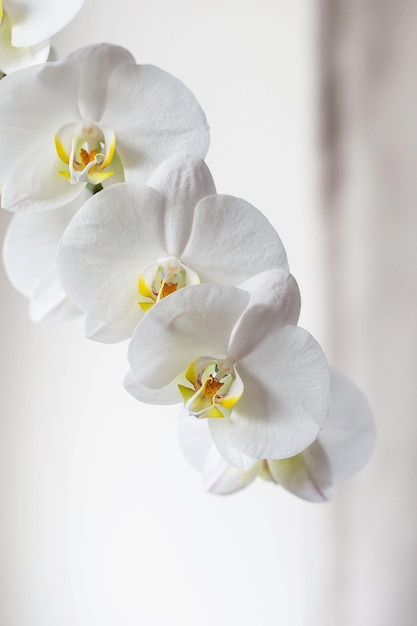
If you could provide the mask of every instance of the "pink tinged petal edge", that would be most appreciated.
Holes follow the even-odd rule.
[[[147,184],[159,191],[163,197],[166,209],[165,214],[165,235],[169,254],[180,256],[188,240],[191,231],[195,207],[199,200],[206,196],[216,192],[214,182],[210,172],[203,159],[194,155],[187,155],[179,154],[169,158],[159,165],[148,180]]]
[[[332,479],[330,466],[327,458],[324,452],[318,444],[315,442],[303,452],[297,455],[287,459],[277,460],[268,460],[267,463],[269,470],[274,481],[295,495],[312,502],[322,502],[330,500],[332,496]]]
[[[19,2],[12,2],[6,9],[12,19],[13,27],[13,45],[17,47],[23,47],[35,45],[50,38],[57,33],[74,18],[81,8],[85,0],[52,0],[19,0]]]
[[[92,317],[109,322],[122,322],[138,299],[138,279],[142,270],[159,257],[165,255],[165,244],[163,240],[163,207],[159,193],[153,189],[144,185],[122,183],[110,187],[93,196],[76,215],[62,237],[58,254],[58,265],[64,289],[79,308]]]
[[[203,485],[205,489],[211,493],[221,495],[227,495],[243,489],[253,482],[258,475],[259,471],[259,464],[262,461],[254,461],[253,466],[244,471],[229,465],[219,453],[215,446],[212,446],[206,457],[203,473]]]
[[[238,286],[250,292],[250,301],[247,308],[234,329],[229,348],[229,354],[235,361],[239,361],[254,350],[270,332],[280,326],[295,325],[298,321],[301,305],[301,300],[298,285],[292,275],[283,270],[271,270],[253,277]]]
[[[329,369],[324,355],[319,345],[308,332],[298,327],[286,326],[271,333],[259,346],[256,350],[240,361],[237,368],[243,381],[245,388],[242,398],[234,408],[229,419],[211,420],[210,428],[213,439],[222,454],[226,448],[234,449],[250,457],[258,459],[284,459],[299,453],[314,441],[327,419],[331,397]]]
[[[273,478],[292,493],[310,501],[323,501],[330,500],[333,494],[333,486],[345,480],[360,469],[369,461],[375,446],[376,432],[372,411],[366,397],[354,383],[336,369],[331,367],[332,399],[329,415],[325,425],[314,442],[305,450],[295,457],[279,461],[268,461],[268,465]]]
[[[254,464],[258,462],[261,459],[255,459],[239,450],[230,444],[229,430],[229,426],[225,421],[230,421],[230,417],[225,417],[221,419],[207,419],[208,426],[214,445],[218,452],[227,464],[241,471],[245,472],[250,471]],[[222,423],[220,426],[215,423],[221,421]]]
[[[269,269],[280,269],[289,270],[285,249],[277,233],[265,216],[248,202],[232,196],[216,194],[202,199],[196,206],[193,227],[190,237],[182,256],[184,262],[192,267],[200,276],[202,282],[217,282],[237,285],[247,279]]]
[[[201,356],[225,357],[230,336],[234,326],[245,308],[250,295],[240,289],[218,285],[197,285],[184,288],[158,302],[144,317],[136,329],[129,346],[128,355],[131,368],[138,380],[147,387],[155,389],[165,386],[188,368],[192,361]]]
[[[178,433],[180,446],[183,453],[188,462],[203,475],[203,486],[208,492],[224,495],[242,489],[253,481],[259,472],[258,461],[252,460],[248,465],[249,469],[245,472],[230,465],[219,453],[212,441],[208,427],[208,420],[204,419],[200,420],[190,414],[181,407],[178,422]]]
[[[106,110],[101,121],[114,129],[117,137],[118,149],[125,171],[126,180],[145,181],[159,164],[170,156],[181,153],[191,153],[204,158],[209,144],[209,132],[205,115],[191,91],[175,77],[154,66],[124,64],[113,71],[109,79]]]

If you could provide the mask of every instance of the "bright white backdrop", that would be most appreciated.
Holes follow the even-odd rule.
[[[198,476],[187,464],[178,448],[173,410],[139,405],[120,385],[126,369],[126,345],[104,346],[83,339],[81,322],[49,328],[28,323],[26,303],[1,276],[1,373],[0,462],[1,500],[0,623],[4,626],[246,626],[250,624],[306,626],[313,596],[311,584],[316,547],[312,545],[317,508],[259,480],[244,492],[224,498],[203,494]],[[115,42],[129,48],[139,63],[153,63],[176,75],[195,93],[207,115],[213,137],[207,160],[220,192],[243,197],[265,213],[281,235],[303,295],[302,324],[321,340],[320,239],[316,224],[316,52],[314,3],[310,0],[211,0],[117,0],[88,0],[77,18],[53,42],[57,59],[80,46],[99,41]],[[1,225],[4,230],[10,216],[1,213]]]

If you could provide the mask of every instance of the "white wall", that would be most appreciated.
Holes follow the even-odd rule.
[[[26,301],[14,292],[2,274],[0,286],[2,300],[0,369],[2,385],[0,428],[1,533],[0,538],[0,622],[2,626],[228,626],[249,624],[306,626],[311,572],[310,524],[315,515],[310,505],[260,480],[244,492],[224,498],[203,494],[198,477],[183,459],[177,445],[175,416],[168,410],[140,405],[120,385],[126,369],[126,345],[106,346],[84,340],[79,322],[57,327],[34,326],[27,321]],[[301,323],[321,339],[320,292],[320,241],[314,218],[316,209],[315,96],[316,75],[314,3],[310,0],[175,0],[88,0],[78,18],[57,37],[53,47],[58,58],[85,44],[103,40],[124,45],[132,51],[139,63],[153,63],[181,78],[194,92],[207,114],[213,136],[207,160],[220,192],[243,197],[265,213],[281,235],[305,302]],[[10,217],[4,211],[0,216],[3,232]]]

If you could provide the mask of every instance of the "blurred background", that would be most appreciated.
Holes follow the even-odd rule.
[[[207,160],[219,192],[243,197],[265,213],[286,245],[292,272],[299,282],[303,303],[300,323],[321,342],[330,360],[365,390],[376,413],[379,434],[377,451],[368,467],[338,489],[332,503],[311,505],[260,479],[244,491],[226,498],[203,493],[199,476],[187,464],[178,447],[175,415],[171,409],[141,405],[124,391],[121,382],[127,369],[126,344],[108,346],[85,340],[80,321],[55,327],[30,324],[25,299],[13,290],[1,269],[0,351],[1,399],[0,428],[0,625],[7,626],[248,626],[253,624],[297,626],[409,626],[415,624],[416,540],[415,484],[417,270],[415,236],[417,190],[415,100],[417,94],[415,16],[414,0],[257,0],[151,0],[87,0],[80,14],[52,41],[56,59],[83,45],[104,41],[125,45],[139,62],[157,65],[181,79],[195,94],[208,117],[212,138]],[[11,215],[0,212],[0,229],[3,237]]]

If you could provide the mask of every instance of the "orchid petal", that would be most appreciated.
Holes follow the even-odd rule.
[[[158,166],[146,183],[159,191],[164,199],[167,210],[165,214],[165,232],[168,254],[180,256],[190,235],[195,206],[200,199],[215,192],[215,185],[209,169],[201,158],[196,156],[179,154],[171,157]]]
[[[219,453],[213,444],[208,427],[208,420],[199,420],[182,409],[179,416],[179,442],[185,457],[192,466],[203,473],[205,489],[213,493],[222,494],[231,493],[244,487],[254,480],[259,470],[259,462],[255,460],[248,460],[248,470],[245,472],[229,465]]]
[[[134,329],[142,317],[142,313],[136,302],[133,302],[130,310],[127,316],[123,319],[117,322],[108,322],[88,316],[86,317],[84,330],[87,338],[104,343],[116,343],[124,341],[131,337]]]
[[[81,313],[79,309],[68,299],[65,293],[62,289],[55,264],[44,272],[30,300],[29,307],[29,316],[32,321],[36,322],[59,323],[78,317]]]
[[[30,298],[33,294],[44,271],[48,270],[50,266],[54,264],[59,240],[67,225],[77,210],[77,205],[71,204],[55,211],[23,215],[17,214],[13,216],[4,239],[3,250],[3,259],[7,276],[17,291]]]
[[[229,354],[235,361],[239,361],[256,348],[273,328],[290,324],[295,325],[298,320],[301,303],[299,288],[293,276],[284,270],[270,270],[249,279],[238,286],[250,292],[250,303],[234,330],[229,347]]]
[[[285,326],[274,331],[255,350],[240,361],[237,368],[244,383],[245,391],[240,401],[234,408],[230,418],[219,420],[211,420],[209,426],[214,441],[222,454],[227,447],[233,448],[252,458],[261,459],[282,459],[298,454],[314,441],[325,422],[329,411],[330,399],[330,377],[327,362],[319,345],[307,331],[293,326]]]
[[[130,369],[124,379],[124,386],[126,390],[138,400],[147,404],[170,405],[178,403],[179,400],[177,383],[176,378],[166,386],[156,390],[144,386],[138,381]]]
[[[79,207],[90,195],[85,189],[83,194],[74,202],[54,211],[49,211],[33,214],[16,214],[10,222],[3,244],[3,257],[6,273],[10,281],[17,290],[31,300],[30,307],[30,316],[33,321],[61,321],[73,317],[77,310],[74,305],[69,303],[65,293],[60,285],[55,260],[59,240],[67,225]]]
[[[54,194],[58,194],[54,201],[55,207],[67,203],[80,192],[69,185],[59,174],[59,161],[55,148],[53,138],[57,129],[69,120],[78,118],[77,90],[79,71],[76,65],[63,61],[58,63],[49,63],[15,72],[2,79],[0,93],[0,141],[3,148],[0,152],[0,178],[4,183],[2,202],[3,208],[9,208],[31,196],[36,208],[36,203],[45,200],[50,203],[43,208],[50,208]]]
[[[79,89],[78,93],[81,118],[86,122],[98,122],[101,118],[107,102],[109,77],[114,70],[120,66],[125,65],[135,65],[135,59],[129,51],[119,46],[105,43],[87,46],[73,52],[67,58],[72,62],[77,62],[81,68]]]
[[[2,199],[2,207],[11,211],[22,213],[27,213],[47,211],[51,209],[58,209],[82,196],[85,187],[84,183],[70,185],[66,179],[62,176],[59,170],[59,161],[49,145],[37,159],[35,168],[30,158],[22,159],[20,163],[16,163],[14,169],[9,171],[7,182],[3,185]]]
[[[208,149],[209,137],[207,124],[204,113],[188,88],[176,78],[154,66],[123,64],[115,69],[110,76],[107,91],[107,102],[102,121],[114,130],[117,136],[118,148],[125,170],[126,180],[146,181],[151,173],[163,160],[177,153],[186,152],[204,157]]]
[[[59,32],[62,28],[72,20],[84,4],[84,0],[51,0],[20,0],[16,2],[7,3],[7,11],[11,18],[13,29],[12,42],[14,47],[25,47],[34,45],[51,38],[55,34]]]
[[[49,41],[42,42],[40,39],[36,45],[28,47],[14,47],[11,42],[12,34],[12,28],[9,15],[3,12],[3,16],[0,31],[0,68],[3,73],[7,74],[35,64],[47,61],[49,55],[50,49]]]
[[[121,322],[129,313],[134,302],[139,300],[138,278],[142,269],[151,261],[164,254],[164,244],[162,232],[163,207],[159,193],[150,187],[124,183],[112,186],[93,196],[76,215],[62,238],[58,255],[58,265],[64,289],[75,303],[90,316],[105,321]]]
[[[331,468],[333,482],[337,484],[345,480],[364,466],[369,460],[374,450],[376,441],[376,430],[372,410],[363,392],[350,380],[335,368],[331,368],[332,392],[332,399],[329,416],[324,429],[320,432],[317,442],[323,449],[328,459]]]
[[[247,292],[234,288],[217,285],[198,285],[184,288],[162,300],[146,314],[136,329],[129,346],[128,355],[131,368],[138,381],[153,389],[164,387],[179,374],[185,371],[195,358],[206,355],[222,358],[226,352],[230,334],[237,320],[242,313],[249,298]]]
[[[242,199],[224,195],[213,195],[200,200],[195,209],[193,227],[190,237],[182,255],[183,261],[195,269],[203,282],[212,282],[238,284],[248,278],[271,268],[288,269],[288,265],[285,250],[278,235],[269,222],[257,209]]]
[[[294,457],[280,461],[267,461],[273,478],[289,491],[305,499],[313,501],[329,500],[332,495],[332,486],[345,480],[365,465],[369,460],[375,445],[375,426],[371,409],[363,393],[346,376],[331,367],[332,399],[328,418],[316,441],[300,454]]]
[[[210,449],[213,445],[207,424],[207,420],[200,420],[181,407],[178,419],[178,434],[180,447],[187,460],[196,470],[203,471],[205,460]]]
[[[259,459],[255,459],[232,446],[230,443],[229,431],[225,422],[230,420],[233,415],[228,418],[227,417],[222,420],[208,420],[208,427],[215,447],[223,459],[231,466],[241,471],[248,472]],[[222,421],[223,428],[213,428],[213,421]]]
[[[207,455],[203,472],[204,483],[204,488],[209,492],[221,495],[225,495],[233,493],[247,487],[258,475],[259,471],[259,467],[262,461],[253,461],[253,466],[244,471],[236,468],[228,464],[220,454],[214,445],[212,446]]]
[[[308,501],[317,502],[327,501],[331,499],[332,493],[332,479],[330,467],[327,457],[319,445],[315,442],[303,452],[291,458],[280,460],[270,460],[267,462],[270,473],[274,480],[288,491]]]

